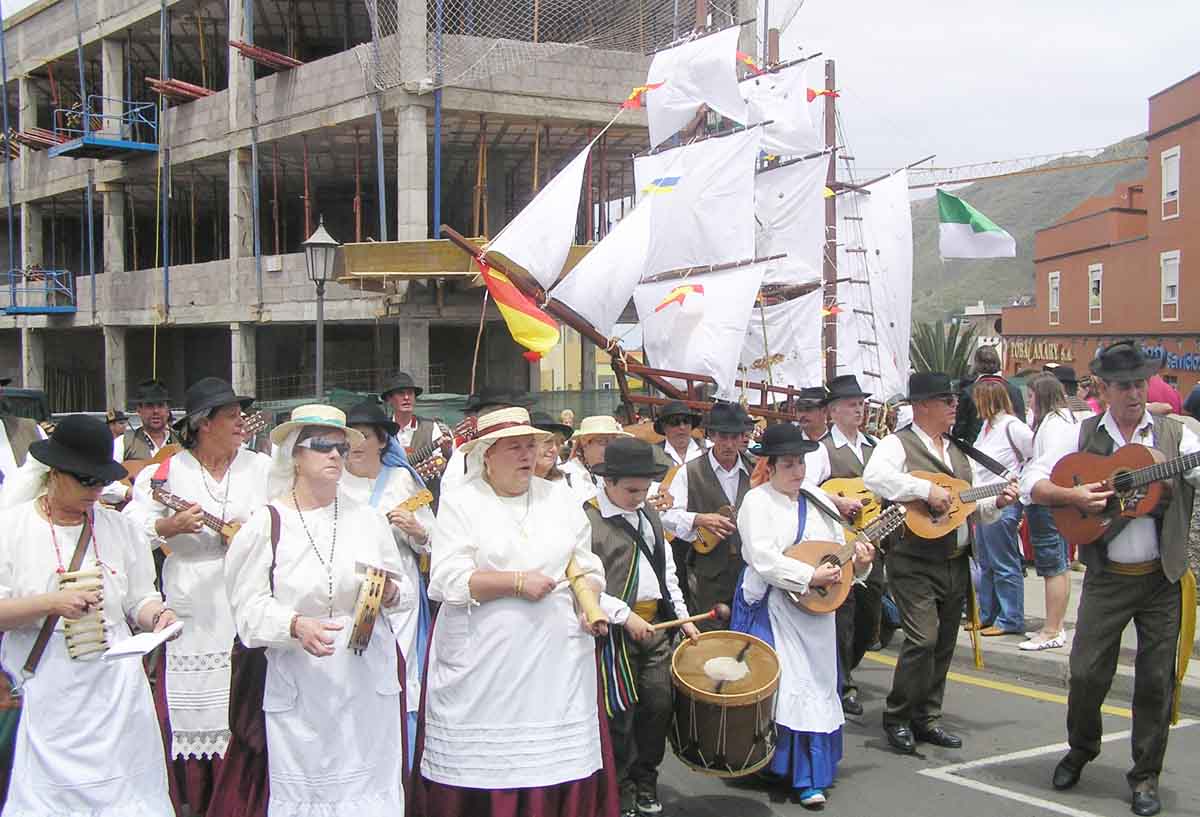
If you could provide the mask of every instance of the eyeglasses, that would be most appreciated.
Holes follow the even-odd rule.
[[[349,455],[351,448],[350,444],[343,442],[335,442],[319,437],[311,437],[297,443],[295,447],[300,447],[309,449],[317,453],[326,454],[335,451],[344,459]]]
[[[100,487],[106,484],[105,480],[89,475],[83,475],[67,471],[62,471],[77,482],[84,488],[91,488]]]
[[[663,419],[662,424],[669,427],[687,425],[691,425],[691,419],[685,415],[674,415]]]

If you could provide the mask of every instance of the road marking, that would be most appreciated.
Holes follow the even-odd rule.
[[[991,784],[961,776],[962,772],[1066,751],[1070,746],[1066,743],[1058,743],[931,769],[921,770],[918,774],[950,784],[956,785],[1070,817],[1105,817],[1099,814],[1078,809],[1026,793],[1010,790]],[[1102,743],[1127,739],[1131,734],[1130,729],[1104,735]],[[1196,725],[1199,721],[1192,719],[1183,719],[1171,729],[1179,729]]]
[[[1005,682],[993,680],[957,672],[949,672],[947,676],[948,680],[1042,701],[1067,705],[1068,697],[1063,694],[1049,692]],[[1128,719],[1132,719],[1132,709],[1105,704],[1100,708],[1103,713]],[[895,667],[897,663],[896,658],[878,653],[868,653],[863,657],[880,664]]]

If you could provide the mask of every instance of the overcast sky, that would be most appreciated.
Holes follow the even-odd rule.
[[[798,48],[835,58],[842,115],[850,146],[860,167],[899,166],[936,152],[938,165],[955,165],[1104,146],[1147,129],[1147,97],[1200,69],[1200,2],[1193,0],[1008,0],[1001,2],[977,0],[805,0],[784,34],[783,58],[795,57]],[[771,18],[788,13],[798,0],[771,0]],[[810,85],[823,84],[822,66],[809,71]]]

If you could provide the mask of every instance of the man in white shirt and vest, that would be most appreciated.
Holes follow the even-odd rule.
[[[382,387],[380,398],[390,409],[393,421],[400,427],[394,438],[406,451],[414,467],[438,453],[448,461],[453,452],[453,442],[436,420],[415,416],[415,400],[423,391],[408,372],[398,372]],[[434,493],[435,501],[440,495],[441,481],[440,476],[425,479],[427,487]]]
[[[654,431],[666,437],[660,445],[673,463],[678,466],[682,466],[703,455],[706,449],[691,433],[701,424],[702,415],[688,407],[683,401],[673,400],[664,405],[653,424]]]
[[[901,615],[905,635],[882,720],[888,744],[901,753],[912,754],[918,741],[946,748],[961,748],[962,740],[939,725],[947,675],[952,660],[962,613],[970,587],[969,555],[971,543],[970,523],[965,523],[937,540],[922,539],[905,528],[887,554],[888,584]],[[882,498],[894,502],[924,501],[935,514],[947,511],[953,502],[947,489],[909,473],[913,471],[941,472],[971,484],[972,470],[968,456],[947,438],[955,419],[958,398],[946,373],[915,373],[910,376],[908,398],[914,413],[913,424],[880,440],[863,473],[865,487]],[[1007,486],[995,502],[984,500],[978,506],[982,514],[1018,501],[1016,484]]]
[[[46,438],[37,422],[31,419],[7,414],[6,408],[0,400],[0,429],[3,433],[0,437],[0,488],[2,488],[4,480],[11,477],[17,469],[24,465],[30,443]],[[11,378],[0,378],[0,397],[2,397],[3,389],[12,382]]]
[[[142,460],[153,458],[166,445],[180,445],[180,439],[170,426],[169,392],[163,383],[155,379],[150,379],[140,383],[133,399],[135,409],[141,421],[141,426],[136,429],[128,429],[122,437],[118,438],[115,446],[114,457],[117,461]]]
[[[1100,753],[1102,731],[1101,708],[1115,674],[1123,629],[1133,620],[1138,634],[1131,743],[1133,766],[1127,774],[1134,814],[1151,815],[1161,811],[1158,782],[1166,750],[1176,684],[1176,657],[1183,615],[1195,613],[1195,581],[1188,570],[1187,543],[1195,487],[1200,485],[1200,467],[1167,479],[1166,502],[1152,515],[1134,518],[1117,516],[1100,539],[1079,547],[1080,559],[1087,565],[1071,652],[1067,727],[1070,749],[1054,770],[1052,783],[1058,790],[1069,789],[1079,781],[1083,767]],[[1147,358],[1134,341],[1120,341],[1105,347],[1089,365],[1108,410],[1081,421],[1077,438],[1064,436],[1027,466],[1021,481],[1035,503],[1050,506],[1072,506],[1084,513],[1098,514],[1117,498],[1102,482],[1063,488],[1050,480],[1051,471],[1062,457],[1081,450],[1106,457],[1125,445],[1138,444],[1159,450],[1168,460],[1200,451],[1200,438],[1176,420],[1147,412],[1147,381],[1160,367],[1161,361]]]

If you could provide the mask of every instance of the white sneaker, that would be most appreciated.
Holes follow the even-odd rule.
[[[1038,633],[1032,634],[1028,640],[1018,645],[1019,649],[1026,651],[1039,651],[1048,649],[1061,648],[1066,645],[1065,631],[1059,631],[1053,638],[1045,639]]]
[[[822,791],[817,790],[801,798],[800,802],[802,806],[816,806],[825,804],[827,801],[826,797]]]

